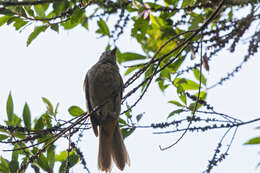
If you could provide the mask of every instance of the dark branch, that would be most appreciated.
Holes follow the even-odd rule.
[[[18,2],[12,1],[0,1],[0,5],[5,6],[3,7],[12,6],[26,6],[37,5],[49,3],[56,2],[60,2],[65,0],[42,0],[40,1],[16,1]]]

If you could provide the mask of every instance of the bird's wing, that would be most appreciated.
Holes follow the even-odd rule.
[[[88,73],[85,78],[84,85],[83,87],[85,92],[86,102],[87,109],[89,113],[93,110],[93,109],[89,95],[89,88],[88,77]],[[98,124],[98,119],[97,121],[95,114],[97,113],[92,113],[90,116],[90,118],[92,126],[95,136],[98,136],[98,129],[97,127],[99,123]]]
[[[122,99],[125,86],[122,78],[120,74],[120,80],[121,86],[120,88],[121,92],[120,90],[121,97],[120,95],[121,99]]]

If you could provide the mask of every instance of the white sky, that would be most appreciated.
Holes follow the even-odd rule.
[[[16,113],[21,115],[24,103],[28,103],[33,117],[39,117],[45,110],[45,106],[41,100],[42,96],[47,97],[53,104],[60,102],[59,113],[59,118],[66,119],[70,118],[67,112],[68,107],[72,105],[77,105],[85,109],[85,105],[84,94],[82,88],[84,78],[87,71],[98,59],[100,55],[105,49],[107,41],[106,39],[98,39],[97,36],[79,27],[70,31],[62,31],[58,34],[52,31],[48,31],[42,34],[28,47],[26,47],[26,40],[31,29],[27,29],[21,33],[16,32],[12,27],[0,27],[0,46],[1,50],[0,63],[0,106],[1,124],[6,118],[5,106],[9,91],[12,91]],[[206,133],[192,133],[187,135],[175,147],[163,152],[159,150],[158,145],[166,146],[174,142],[179,136],[175,134],[165,135],[153,135],[151,129],[137,129],[135,133],[125,140],[125,142],[131,159],[131,166],[124,171],[129,173],[146,172],[155,173],[159,172],[170,173],[174,172],[183,173],[192,172],[196,173],[205,170],[209,159],[211,159],[218,142],[224,132],[223,130],[210,131]],[[210,91],[208,97],[208,102],[214,106],[215,110],[232,115],[243,120],[250,120],[259,116],[259,93],[260,83],[258,77],[260,60],[256,56],[250,60],[235,78],[216,88]],[[259,146],[247,146],[241,145],[251,138],[259,135],[259,131],[254,129],[257,125],[257,123],[251,125],[239,128],[238,132],[228,156],[219,166],[215,168],[212,172],[224,173],[228,172],[245,173],[257,172],[255,167],[260,158],[257,154],[260,150]],[[163,122],[170,111],[176,108],[166,102],[176,99],[175,90],[166,92],[166,97],[162,95],[158,88],[154,85],[141,102],[135,109],[134,113],[138,113],[145,112],[145,117],[141,120],[140,124],[147,125],[152,122]],[[231,54],[221,53],[217,61],[210,64],[210,74],[208,74],[208,85],[212,84],[238,64],[243,59],[240,49],[238,53]],[[97,159],[98,139],[94,137],[93,132],[89,130],[85,132],[79,147],[83,152],[87,161],[87,165],[91,172],[97,172]],[[118,43],[120,50],[125,51],[142,52],[135,41],[129,37],[125,37]],[[82,166],[73,168],[73,172],[82,170]],[[63,147],[69,144],[60,143],[58,150]],[[111,173],[119,172],[115,166]]]

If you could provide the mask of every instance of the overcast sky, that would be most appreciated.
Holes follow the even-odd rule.
[[[5,106],[9,91],[12,92],[16,114],[21,115],[24,103],[28,103],[33,117],[39,117],[45,110],[45,106],[41,100],[42,96],[46,97],[53,103],[60,103],[58,118],[65,119],[71,118],[66,111],[70,105],[77,105],[85,109],[84,93],[82,87],[84,78],[87,71],[97,60],[106,47],[107,40],[98,38],[93,31],[89,32],[79,27],[70,31],[61,30],[59,34],[52,31],[48,31],[40,35],[30,46],[26,48],[26,40],[31,30],[30,27],[21,33],[16,32],[13,28],[5,26],[0,28],[0,46],[1,50],[0,63],[0,106],[1,124],[6,118]],[[125,141],[131,160],[131,166],[124,171],[129,173],[146,172],[155,173],[159,172],[170,173],[174,172],[183,173],[192,172],[196,173],[205,170],[208,162],[212,157],[215,149],[224,132],[221,130],[211,131],[204,133],[192,133],[187,135],[174,147],[166,151],[160,151],[158,145],[167,146],[179,139],[177,134],[163,135],[154,135],[152,129],[138,129]],[[259,54],[248,61],[248,62],[237,76],[223,85],[209,91],[208,96],[208,102],[213,105],[216,111],[226,113],[244,120],[250,120],[259,116],[259,92],[260,84],[258,75],[260,62]],[[251,125],[239,128],[238,132],[227,158],[211,172],[223,173],[228,172],[245,173],[257,172],[255,167],[260,159],[259,154],[260,146],[246,146],[242,145],[249,139],[259,135],[259,130],[253,129],[260,125],[256,123]],[[140,125],[148,125],[152,122],[161,122],[166,121],[166,115],[177,107],[166,103],[169,99],[176,100],[175,90],[168,90],[164,96],[154,84],[142,101],[134,110],[135,114],[145,112],[145,117],[141,120]],[[231,70],[242,61],[243,44],[238,52],[233,54],[221,53],[219,58],[210,64],[210,72],[206,74],[209,86]],[[91,172],[97,172],[97,159],[98,139],[94,137],[93,132],[89,130],[84,132],[84,136],[79,145],[87,161],[87,165]],[[121,51],[142,52],[134,40],[126,36],[118,44]],[[59,145],[58,151],[66,148],[67,144]],[[72,172],[82,170],[82,166],[77,166]],[[119,172],[115,165],[112,173]]]

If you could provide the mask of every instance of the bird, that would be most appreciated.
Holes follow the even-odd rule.
[[[88,71],[85,78],[83,87],[85,92],[87,112],[90,113],[90,119],[95,136],[99,138],[98,165],[99,170],[107,172],[111,172],[112,166],[112,159],[115,164],[120,170],[124,170],[126,164],[130,165],[130,159],[123,140],[118,121],[119,116],[121,108],[121,102],[124,85],[122,78],[118,69],[116,53],[117,47],[112,50],[108,50],[102,53],[97,63],[92,66]],[[98,109],[92,113],[91,113],[96,107]]]

